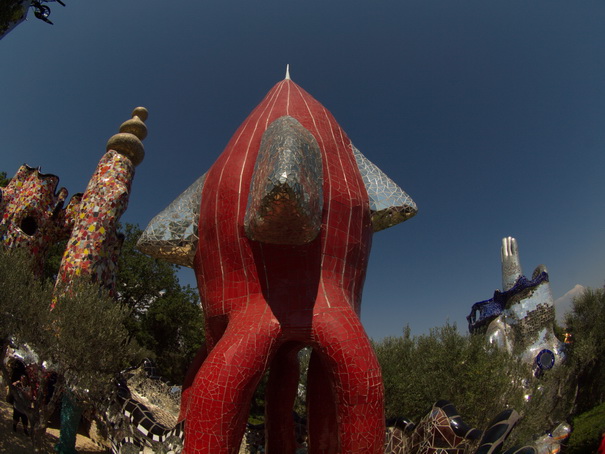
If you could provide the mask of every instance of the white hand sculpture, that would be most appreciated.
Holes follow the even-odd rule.
[[[522,275],[522,269],[520,263],[518,248],[516,239],[511,237],[506,237],[502,239],[501,259],[502,267],[502,290],[506,291],[513,287],[516,282]]]

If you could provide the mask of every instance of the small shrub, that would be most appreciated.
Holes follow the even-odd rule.
[[[578,416],[573,419],[573,430],[567,448],[565,452],[571,454],[593,453],[597,450],[602,435],[605,431],[605,403],[604,403]]]

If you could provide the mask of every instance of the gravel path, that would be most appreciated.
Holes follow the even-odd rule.
[[[30,438],[23,433],[22,426],[20,423],[16,434],[12,429],[12,406],[6,403],[3,398],[0,404],[0,453],[11,454],[33,454],[33,447]],[[98,446],[87,437],[77,434],[76,448],[80,454],[107,453],[109,452]],[[45,453],[52,454],[57,454],[52,447],[57,443],[59,434],[58,429],[48,428],[45,440]]]

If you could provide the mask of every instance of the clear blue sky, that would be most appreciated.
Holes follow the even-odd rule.
[[[577,284],[600,287],[605,279],[605,24],[605,2],[556,0],[457,1],[445,0],[216,1],[66,0],[67,8],[51,3],[53,27],[31,17],[0,41],[0,169],[12,176],[23,162],[58,175],[70,194],[83,191],[110,137],[138,104],[149,108],[146,158],[137,170],[129,209],[122,220],[143,226],[211,165],[241,122],[291,65],[292,79],[330,109],[357,147],[414,198],[420,209],[416,218],[375,235],[364,295],[361,319],[373,339],[400,334],[407,323],[417,335],[450,320],[466,331],[465,318],[474,302],[488,298],[501,286],[499,251],[502,236],[517,237],[525,275],[541,262],[548,266],[555,299]],[[193,283],[193,271],[181,272],[182,282]]]

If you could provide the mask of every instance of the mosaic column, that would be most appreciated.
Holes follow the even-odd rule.
[[[58,285],[67,284],[76,276],[90,276],[91,280],[107,288],[112,292],[115,290],[116,268],[122,240],[116,231],[118,221],[127,208],[131,186],[136,166],[141,163],[144,157],[144,148],[141,141],[147,136],[147,129],[144,123],[147,117],[147,110],[141,106],[133,110],[132,118],[121,125],[120,132],[109,139],[106,153],[101,159],[83,195],[76,217],[72,234],[63,257],[59,273]]]

